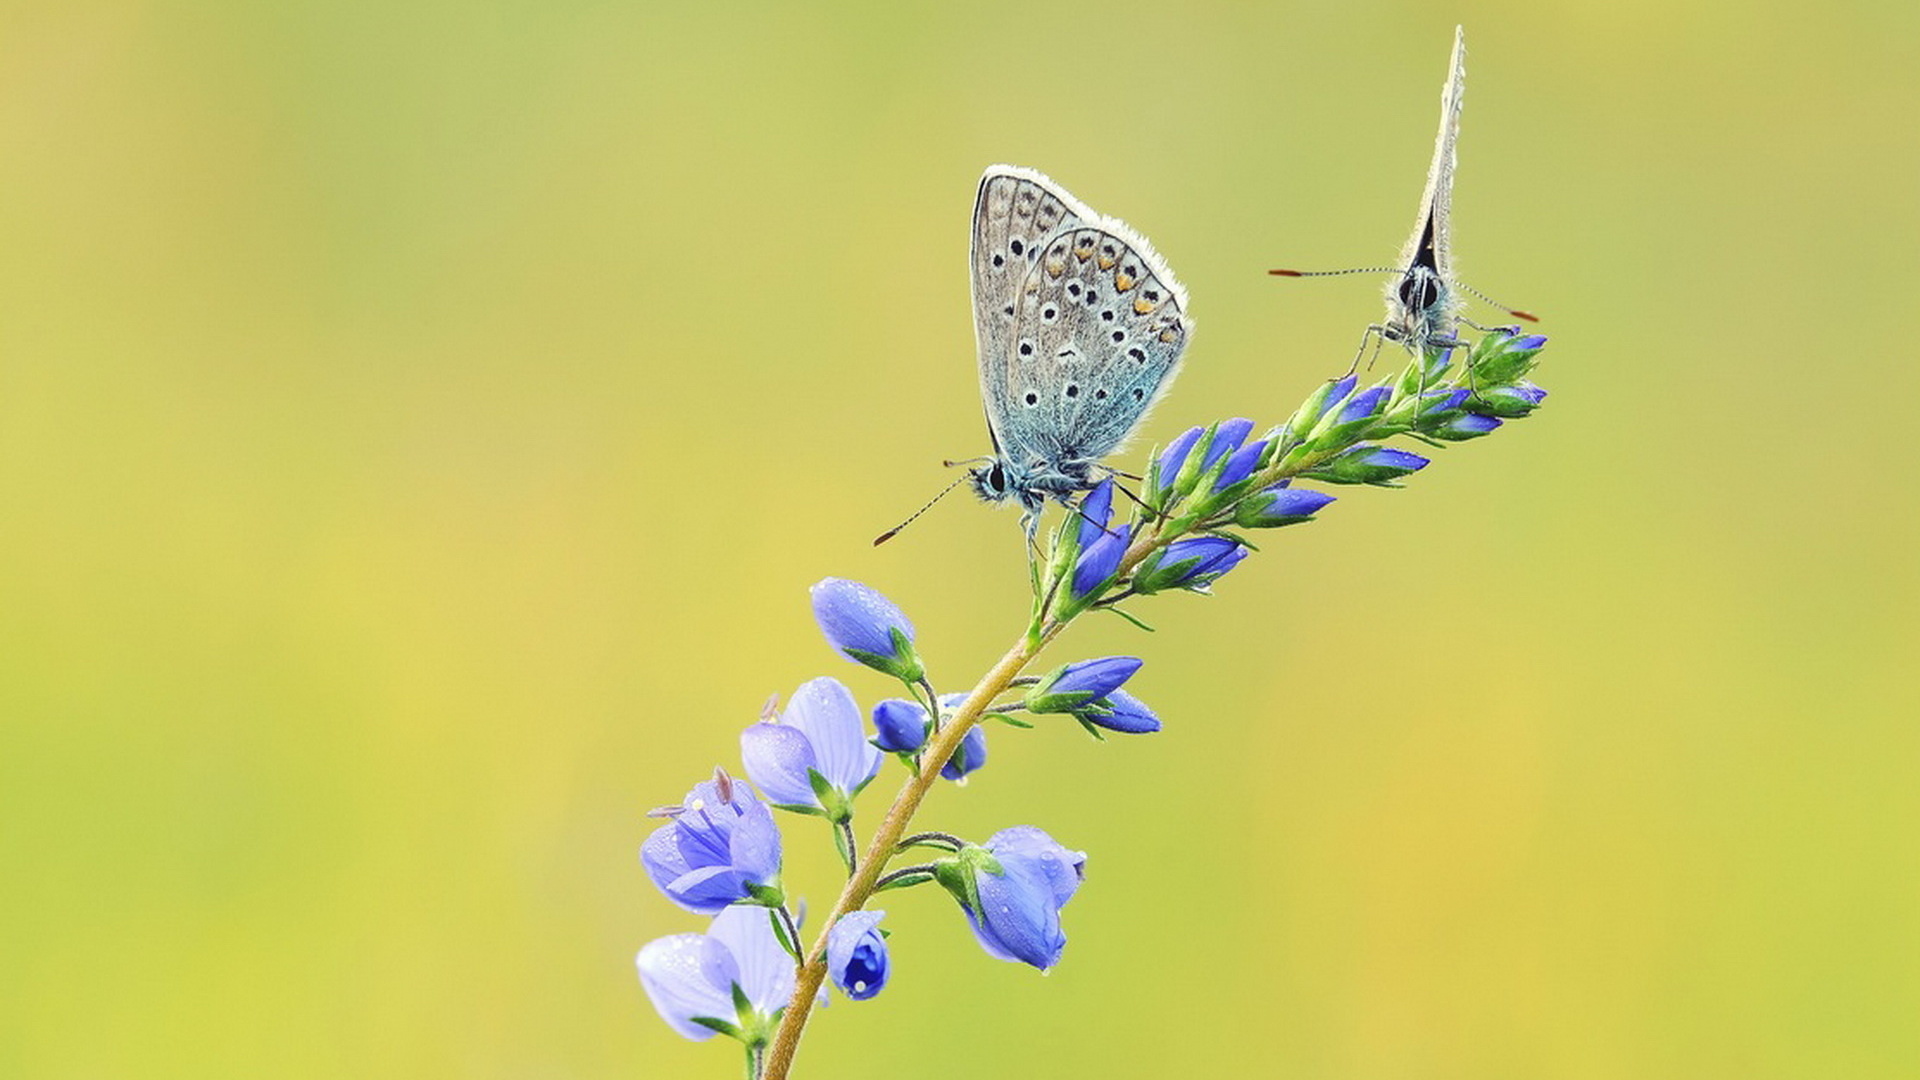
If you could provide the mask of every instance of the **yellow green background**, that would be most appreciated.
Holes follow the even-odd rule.
[[[1056,658],[1137,651],[1164,734],[1095,745],[1074,730],[993,731],[991,764],[964,790],[938,789],[922,820],[970,836],[1029,821],[1092,854],[1064,963],[1049,977],[985,958],[941,894],[889,896],[896,975],[885,996],[819,1015],[796,1075],[1400,1078],[1909,1077],[1920,1073],[1920,513],[1915,506],[1920,390],[1911,332],[1920,279],[1920,9],[1909,3],[1032,4],[102,3],[0,9],[0,1075],[24,1077],[735,1077],[737,1049],[683,1042],[651,1013],[631,969],[640,943],[700,925],[654,892],[634,858],[653,807],[725,762],[766,695],[827,672],[870,702],[888,687],[829,654],[808,616],[805,587],[827,574],[872,582],[914,616],[937,679],[957,688],[1001,652],[1026,611],[1016,515],[951,499],[885,549],[866,543],[948,479],[938,461],[984,450],[968,300],[965,226],[978,173],[993,161],[1033,165],[1152,238],[1190,288],[1198,330],[1181,380],[1124,463],[1187,424],[1241,414],[1272,422],[1345,361],[1379,302],[1374,280],[1277,281],[1267,267],[1366,265],[1399,250],[1423,178],[1452,26],[1466,23],[1471,53],[1454,237],[1463,278],[1545,317],[1547,407],[1536,418],[1445,454],[1403,491],[1347,490],[1317,525],[1281,532],[1212,597],[1143,604],[1157,635],[1090,620]],[[836,886],[824,827],[791,820],[788,884],[824,911]]]

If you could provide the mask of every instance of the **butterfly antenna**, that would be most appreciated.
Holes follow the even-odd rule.
[[[1512,316],[1530,322],[1539,322],[1539,317],[1533,313],[1509,307],[1464,283],[1456,283],[1461,289],[1495,308],[1499,309]]]
[[[1296,277],[1308,277],[1337,276],[1370,273],[1402,273],[1404,268],[1379,268],[1355,268],[1326,271],[1307,271],[1288,269],[1272,269],[1268,271],[1269,276]]]
[[[878,546],[892,538],[921,516],[962,482],[967,479],[969,474],[963,473],[920,508],[901,523],[881,534],[873,540],[873,545]],[[956,464],[949,461],[949,465]]]

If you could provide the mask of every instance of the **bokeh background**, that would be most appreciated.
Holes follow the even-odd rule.
[[[966,286],[966,220],[979,170],[997,160],[1034,165],[1152,238],[1191,289],[1198,331],[1184,375],[1128,460],[1187,424],[1240,414],[1275,421],[1345,360],[1379,303],[1373,280],[1276,281],[1269,265],[1366,265],[1398,251],[1423,178],[1453,24],[1467,24],[1471,57],[1454,237],[1466,280],[1546,316],[1548,408],[1492,439],[1451,450],[1402,492],[1348,491],[1317,525],[1281,533],[1212,597],[1154,601],[1151,638],[1114,621],[1076,629],[1057,657],[1138,651],[1165,734],[1096,745],[1068,728],[993,733],[992,762],[965,790],[939,789],[922,820],[973,836],[1032,821],[1093,855],[1053,976],[986,959],[938,892],[890,897],[897,976],[879,1001],[827,1010],[803,1047],[799,1076],[1910,1077],[1920,1072],[1920,578],[1913,456],[1920,390],[1910,333],[1920,281],[1920,9],[1909,3],[1041,4],[99,3],[0,9],[0,1074],[23,1077],[733,1077],[737,1050],[680,1041],[650,1012],[630,966],[641,942],[699,926],[652,891],[634,859],[644,817],[724,761],[766,695],[832,672],[869,702],[888,687],[830,656],[810,624],[805,586],[830,573],[875,583],[915,616],[937,675],[958,685],[999,654],[1025,615],[1016,516],[952,499],[887,548],[866,543],[946,481],[938,460],[984,450]],[[791,821],[789,883],[823,910],[836,887],[824,829]]]

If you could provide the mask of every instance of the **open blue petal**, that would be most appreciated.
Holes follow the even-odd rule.
[[[663,885],[662,890],[668,898],[680,906],[697,914],[712,915],[747,897],[745,875],[738,869],[728,866],[710,866],[691,871]]]
[[[793,694],[780,722],[801,732],[811,745],[817,768],[826,780],[843,793],[850,794],[876,775],[882,760],[882,754],[867,741],[861,710],[848,688],[836,679],[825,677],[806,682]]]
[[[756,722],[743,730],[741,737],[742,761],[748,776],[770,802],[783,805],[819,806],[819,802],[808,779],[808,772],[819,767],[812,743],[804,733],[784,723]]]
[[[749,884],[768,885],[778,878],[782,859],[781,837],[770,808],[756,800],[741,813],[731,837],[729,854],[732,865],[742,872]]]
[[[773,913],[766,907],[740,905],[721,911],[709,928],[708,936],[724,944],[738,965],[738,984],[756,1011],[768,1016],[791,1000],[795,984],[795,968],[793,960],[780,945],[772,926]]]
[[[701,933],[686,933],[657,939],[644,946],[636,955],[636,965],[644,990],[657,1011],[676,1032],[691,1040],[703,1041],[718,1034],[710,1028],[690,1022],[694,1016],[703,1016],[732,1023],[737,1019],[729,988],[739,977],[738,966],[726,946]]]

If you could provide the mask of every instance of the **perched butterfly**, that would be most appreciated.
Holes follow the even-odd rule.
[[[1043,174],[1030,169],[998,164],[986,170],[979,187],[972,220],[971,279],[981,388],[993,451],[964,477],[984,500],[1018,500],[1030,536],[1048,497],[1065,502],[1072,493],[1092,488],[1099,461],[1123,444],[1172,380],[1191,333],[1186,294],[1152,246],[1122,222],[1096,213]]]
[[[1457,291],[1475,292],[1455,281],[1449,238],[1451,198],[1457,159],[1457,144],[1464,89],[1464,31],[1457,26],[1448,78],[1442,90],[1440,123],[1426,185],[1419,204],[1414,229],[1402,252],[1397,267],[1330,271],[1272,270],[1273,275],[1299,277],[1362,273],[1394,273],[1386,292],[1387,314],[1383,323],[1368,327],[1367,333],[1400,343],[1418,356],[1430,347],[1443,348],[1459,344],[1455,335],[1460,318]],[[1502,307],[1509,315],[1536,322],[1534,314]]]

